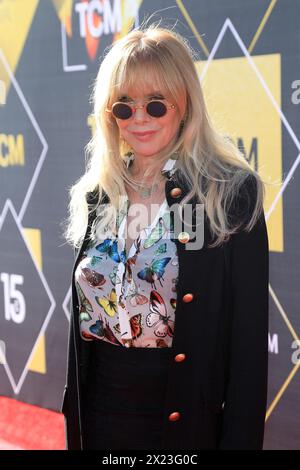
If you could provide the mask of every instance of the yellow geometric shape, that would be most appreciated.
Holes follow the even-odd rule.
[[[268,408],[266,415],[265,421],[267,421],[274,410],[275,408],[278,404],[281,398],[286,391],[292,380],[300,367],[300,360],[292,369],[289,374],[276,396]]]
[[[87,124],[91,131],[91,135],[94,136],[96,132],[96,122],[94,116],[90,115],[88,115],[87,120]]]
[[[194,36],[198,41],[204,52],[207,57],[209,56],[209,51],[203,39],[197,29],[182,1],[181,0],[177,0],[176,2],[182,14],[185,18],[190,28],[194,35]]]
[[[35,348],[34,353],[34,354],[31,361],[28,366],[28,370],[35,372],[41,373],[42,374],[46,374],[46,355],[45,353],[46,349],[45,340],[45,336],[44,334],[40,336]]]
[[[202,82],[204,93],[209,115],[214,126],[222,133],[230,136],[235,143],[244,151],[245,157],[252,167],[258,171],[264,181],[282,181],[282,159],[281,118],[264,89],[257,75],[245,57],[215,59],[210,63]],[[281,63],[279,54],[251,57],[280,109],[281,107]],[[283,223],[282,198],[280,198],[267,222],[269,239],[270,251],[283,252]],[[266,213],[282,186],[272,186],[267,184],[264,208]],[[195,64],[200,75],[207,61],[200,61]]]
[[[0,17],[1,19],[0,40],[1,47],[13,73],[17,66],[25,44],[39,1],[40,0],[2,0],[0,3]],[[10,84],[8,76],[4,72],[3,66],[0,61],[0,77],[5,81],[6,87],[6,93],[8,94]]]
[[[66,30],[68,36],[71,37],[72,35],[72,5],[73,1],[71,0],[52,0],[54,6],[57,14],[61,22],[64,26]]]
[[[4,80],[2,80],[4,79],[0,80],[0,105],[4,105],[6,102],[6,86]]]
[[[271,0],[271,1],[261,21],[249,46],[248,51],[251,55],[252,53],[254,48],[271,14],[276,4],[277,0]]]
[[[185,18],[190,28],[205,54],[208,58],[210,52],[207,47],[203,39],[198,31],[187,10],[183,4],[182,0],[177,0],[176,2],[182,14]],[[269,5],[259,25],[249,46],[248,51],[251,54],[269,18],[276,4],[277,0],[271,0]]]
[[[126,0],[121,0],[121,6],[122,26],[120,32],[116,32],[114,33],[113,42],[114,42],[119,39],[126,35],[132,28],[136,16],[143,2],[143,0],[137,0],[134,2]]]
[[[25,228],[24,227],[23,232],[32,254],[40,270],[42,271],[42,259],[41,236],[41,232],[39,229]],[[33,357],[30,363],[29,362],[28,370],[44,374],[46,374],[46,357],[45,338],[44,334],[40,336],[40,337],[35,348]]]
[[[32,255],[40,270],[42,271],[42,259],[41,238],[41,232],[39,229],[27,228],[23,228],[23,232],[26,240],[30,248]]]

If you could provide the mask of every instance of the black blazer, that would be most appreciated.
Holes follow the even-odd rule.
[[[163,444],[165,449],[262,449],[267,398],[268,352],[268,306],[269,254],[268,237],[265,219],[263,211],[254,228],[248,233],[242,229],[227,242],[216,248],[207,248],[212,239],[206,214],[204,228],[204,246],[198,250],[187,250],[185,245],[176,239],[179,264],[179,275],[177,287],[177,302],[175,316],[175,328],[173,340],[174,354],[169,366],[163,426]],[[81,427],[82,400],[90,349],[90,343],[80,339],[78,315],[79,305],[74,282],[74,273],[81,254],[85,248],[93,217],[90,213],[85,239],[81,247],[77,252],[72,275],[72,305],[69,332],[66,383],[62,405],[65,421],[67,449],[84,449],[84,438]],[[252,212],[257,192],[255,176],[249,175],[240,190],[232,207],[232,216],[246,224]],[[165,182],[165,192],[169,206],[181,200],[187,193],[187,187],[178,170]],[[175,187],[181,188],[183,194],[175,201],[170,192]],[[183,296],[188,293],[194,294],[191,302],[185,302]],[[185,354],[185,359],[181,362],[176,360],[177,354]],[[179,420],[171,420],[173,412],[179,412]],[[88,193],[87,201],[92,202],[95,193]]]

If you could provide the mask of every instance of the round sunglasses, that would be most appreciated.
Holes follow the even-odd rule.
[[[113,104],[111,109],[106,109],[107,112],[111,112],[115,118],[125,120],[131,118],[135,112],[135,110],[139,108],[144,108],[146,105],[146,110],[148,114],[152,117],[158,118],[162,117],[166,114],[168,109],[176,109],[174,104],[168,106],[162,101],[156,99],[150,101],[146,104],[139,107],[129,103],[120,102],[116,102]]]

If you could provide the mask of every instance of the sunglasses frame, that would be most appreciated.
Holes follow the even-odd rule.
[[[131,119],[134,115],[136,111],[136,109],[141,109],[145,107],[146,107],[146,111],[149,116],[154,118],[156,119],[165,116],[167,113],[168,109],[174,109],[177,107],[173,104],[169,105],[171,106],[166,105],[164,101],[160,99],[153,99],[146,102],[141,106],[136,106],[132,103],[134,102],[126,102],[118,101],[114,103],[113,104],[111,108],[112,109],[107,109],[104,111],[108,112],[112,113],[112,114],[116,119],[125,120]],[[166,108],[166,113],[161,116],[157,117],[150,115],[147,110],[147,106],[153,102],[159,102],[163,103]],[[124,118],[124,119],[116,117],[113,112],[113,108],[119,104],[124,104],[130,107],[132,111],[132,115],[128,118]]]

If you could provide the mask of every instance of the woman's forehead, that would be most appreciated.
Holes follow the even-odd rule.
[[[165,93],[162,89],[150,87],[149,88],[137,89],[138,88],[132,89],[126,89],[124,88],[121,90],[122,94],[126,94],[128,96],[133,97],[137,96],[144,97],[158,96],[160,95],[164,96],[166,94]]]
[[[120,92],[132,97],[134,95],[144,96],[160,94],[164,94],[168,92],[165,85],[164,86],[163,81],[154,75],[147,74],[147,78],[145,80],[145,74],[144,76],[137,73],[128,77],[122,82],[118,88],[118,93]]]
[[[170,93],[165,89],[167,88],[161,85],[162,84],[151,82],[153,83],[140,83],[136,82],[134,86],[129,86],[125,84],[119,88],[119,93],[125,94],[128,96],[132,97],[136,96],[145,97],[156,96],[160,95],[164,96]]]

